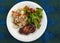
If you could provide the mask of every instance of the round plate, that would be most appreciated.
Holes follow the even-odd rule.
[[[44,9],[42,7],[36,3],[29,1],[24,1],[20,2],[13,6],[10,10],[7,16],[7,21],[6,19],[8,30],[12,36],[16,39],[20,41],[26,42],[30,42],[35,40],[41,37],[44,32],[45,32],[47,25],[47,17],[45,11],[43,9],[43,17],[41,22],[41,26],[40,29],[36,30],[35,32],[28,35],[25,35],[19,34],[18,29],[13,28],[13,23],[11,21],[11,13],[13,9],[14,11],[26,5],[33,8],[37,8],[36,7]]]

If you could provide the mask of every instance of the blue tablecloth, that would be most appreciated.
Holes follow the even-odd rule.
[[[37,3],[42,6],[42,7],[45,11],[47,15],[48,21],[48,23],[47,28],[45,32],[42,36],[43,37],[41,37],[37,40],[29,43],[60,43],[60,0],[30,0],[28,1],[32,1]],[[25,0],[0,0],[0,43],[25,43],[20,41],[19,41],[12,37],[8,31],[7,28],[6,24],[6,20],[7,14],[11,7],[17,3],[23,1],[27,1]]]

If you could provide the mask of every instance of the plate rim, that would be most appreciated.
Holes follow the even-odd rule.
[[[10,11],[13,7],[19,3],[24,2],[31,2],[35,3],[36,2],[30,1],[23,1],[19,2],[12,6],[7,15],[8,18],[8,15]],[[20,41],[25,42],[33,42],[31,41],[23,41],[18,39],[11,34],[8,28],[8,24],[7,27],[7,28],[12,37]],[[38,39],[43,35],[46,30],[47,26],[47,25],[46,23],[46,27],[44,31],[39,38],[38,38],[32,41],[34,41]],[[46,16],[46,20],[47,20],[47,16],[45,11],[44,11]],[[6,25],[7,23],[7,18],[6,19]],[[36,4],[40,6],[41,7],[40,5],[36,3]],[[43,10],[44,10],[44,9],[43,8]]]

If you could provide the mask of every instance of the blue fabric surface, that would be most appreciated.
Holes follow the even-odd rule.
[[[57,39],[55,40],[56,41],[56,40],[60,40],[60,35],[58,35],[58,34],[60,34],[59,31],[56,29],[58,27],[57,25],[59,25],[60,26],[60,24],[57,24],[58,22],[60,23],[59,21],[60,21],[60,19],[59,18],[60,18],[59,14],[60,15],[60,6],[59,6],[60,5],[60,1],[58,0],[55,1],[55,0],[30,0],[30,1],[35,1],[36,2],[37,1],[37,4],[38,2],[42,3],[42,5],[41,5],[43,9],[44,9],[47,15],[47,18],[48,18],[48,25],[47,25],[47,28],[45,32],[42,36],[41,38],[38,38],[41,39],[43,43],[48,43],[48,41],[53,39],[54,40],[55,38]],[[2,28],[4,28],[4,25],[6,27],[6,16],[7,16],[8,11],[11,6],[8,5],[8,4],[5,4],[6,1],[8,3],[9,1],[8,0],[0,0],[0,41],[1,41],[1,39],[5,39],[5,35],[10,33],[7,33],[8,32],[7,29],[5,29],[6,33],[4,33],[4,31],[2,31]],[[19,2],[18,2],[25,1],[25,0],[11,0],[10,3],[14,2],[14,4],[12,4],[13,5]],[[58,14],[57,19],[55,15],[57,15]],[[55,29],[55,31],[53,31],[53,29]],[[51,4],[51,1],[53,4]],[[56,28],[54,28],[54,25]],[[53,41],[51,43],[54,43]],[[17,42],[17,43],[20,43],[20,42]],[[2,41],[1,43],[4,42]],[[55,3],[53,3],[54,1]],[[4,19],[3,17],[5,17]],[[60,41],[58,43],[60,43]],[[34,43],[34,42],[31,42]],[[11,2],[11,1],[13,1]],[[59,12],[57,13],[57,12]],[[54,15],[54,14],[56,14]],[[60,29],[60,27],[59,28]],[[7,40],[7,41],[9,41]],[[55,42],[55,43],[57,43]],[[50,4],[49,3],[50,3]],[[8,7],[7,7],[8,6]],[[59,17],[59,18],[58,17]],[[56,19],[55,19],[56,18]],[[1,27],[2,26],[2,27]],[[51,29],[52,28],[52,29]],[[51,31],[52,30],[52,31]],[[53,31],[53,32],[52,32]],[[56,35],[57,34],[57,35]],[[58,36],[57,35],[58,35]],[[56,37],[57,36],[57,37]],[[59,39],[58,39],[59,38]],[[6,43],[6,42],[5,42]],[[12,42],[13,43],[13,42]],[[21,42],[22,43],[22,42]]]

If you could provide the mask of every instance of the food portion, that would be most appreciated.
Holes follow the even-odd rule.
[[[44,14],[42,13],[43,10],[41,8],[36,8],[34,9],[34,8],[31,8],[27,6],[24,6],[23,8],[17,9],[16,11],[12,11],[12,15],[11,16],[12,16],[12,19],[13,21],[12,22],[16,26],[19,28],[19,31],[18,31],[20,34],[24,34],[26,35],[35,32],[36,31],[36,29],[39,29],[41,25],[40,23],[41,23],[41,19],[42,19],[42,14]],[[20,28],[19,27],[20,27]]]
[[[24,34],[26,34],[27,36],[27,34],[35,32],[36,28],[36,27],[37,26],[28,24],[24,26],[25,27],[20,28],[19,33]]]

